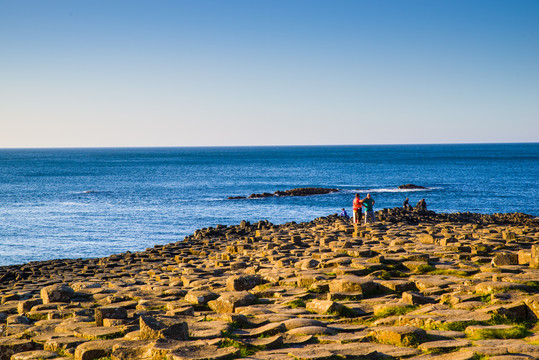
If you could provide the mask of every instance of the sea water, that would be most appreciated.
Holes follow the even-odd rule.
[[[275,224],[293,221],[300,222],[339,212],[344,206],[350,213],[354,193],[359,192],[362,197],[370,192],[375,201],[375,210],[400,206],[407,196],[412,205],[424,197],[430,210],[438,212],[522,212],[539,216],[539,143],[525,144],[411,145],[379,146],[237,147],[191,148],[50,149],[0,149],[0,265],[4,265],[51,259],[100,257],[127,251],[138,251],[154,245],[179,241],[201,227],[237,224],[242,220],[254,222],[266,219]],[[273,192],[299,187],[325,187],[342,189],[338,193],[301,197],[275,197],[260,199],[227,200],[228,196],[247,196],[253,193]],[[399,190],[397,186],[409,183],[424,186],[425,190]]]

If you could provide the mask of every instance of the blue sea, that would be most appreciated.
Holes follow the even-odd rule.
[[[155,245],[179,241],[201,227],[237,224],[242,220],[254,222],[266,219],[275,224],[306,221],[338,212],[344,207],[350,212],[354,193],[359,192],[363,196],[370,192],[376,201],[375,209],[399,207],[408,196],[412,205],[424,197],[429,209],[438,212],[522,212],[539,216],[539,143],[524,144],[408,145],[382,146],[333,146],[170,148],[56,149],[0,149],[0,265],[5,265],[60,258],[79,258],[100,257],[127,251],[139,251]],[[299,187],[328,187],[342,189],[339,193],[301,197],[276,197],[261,199],[228,200],[228,196],[247,196],[253,193],[273,192]],[[428,189],[411,191],[399,190],[397,186],[408,183],[424,186]]]

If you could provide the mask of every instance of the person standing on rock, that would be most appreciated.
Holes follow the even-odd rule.
[[[362,215],[362,201],[358,193],[356,193],[353,202],[353,222],[356,223],[361,223]]]
[[[365,199],[361,200],[363,205],[365,208],[365,224],[371,222],[375,222],[375,215],[373,209],[373,205],[375,204],[375,200],[371,198],[370,192]]]
[[[345,209],[346,208],[342,208],[342,212],[341,212],[340,216],[346,219],[349,219],[349,217]]]

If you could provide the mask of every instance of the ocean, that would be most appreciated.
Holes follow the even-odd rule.
[[[243,220],[254,222],[265,220],[278,224],[294,221],[301,222],[339,212],[344,206],[350,214],[354,193],[359,192],[363,196],[370,192],[375,201],[375,210],[400,206],[407,196],[412,205],[424,197],[430,210],[438,212],[522,212],[539,216],[539,143],[522,144],[489,144],[259,147],[48,149],[0,149],[0,265],[5,265],[61,258],[78,258],[101,257],[127,251],[139,251],[155,245],[179,241],[199,228],[221,225],[239,224]],[[300,197],[228,200],[228,196],[247,196],[253,193],[273,192],[299,187],[325,187],[342,189],[338,193]],[[425,190],[399,190],[397,186],[410,183],[423,186]]]

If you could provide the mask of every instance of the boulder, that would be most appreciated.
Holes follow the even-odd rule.
[[[108,307],[101,307],[95,309],[95,318],[96,326],[103,326],[103,319],[127,319],[127,310],[122,307],[114,307],[110,306]]]
[[[33,350],[35,351],[31,351],[23,352],[12,355],[11,360],[38,360],[53,359],[58,357],[58,354],[55,352],[44,350]]]
[[[38,345],[34,342],[30,340],[22,339],[4,338],[0,338],[0,360],[10,360],[11,356],[15,354],[36,349]]]
[[[171,318],[166,321],[149,316],[141,316],[139,320],[140,328],[140,340],[149,339],[160,339],[185,340],[189,340],[188,324]]]
[[[47,286],[41,289],[41,297],[44,304],[59,302],[69,302],[73,298],[75,294],[74,290],[70,287],[66,285],[60,284],[53,285]]]
[[[501,253],[503,254],[498,254],[493,257],[491,264],[495,267],[513,265],[518,265],[519,263],[519,257],[517,252],[517,254],[509,253]]]
[[[208,306],[214,311],[218,313],[234,313],[236,308],[242,306],[248,306],[254,304],[257,300],[256,296],[246,291],[238,291],[236,292],[228,292],[222,293],[220,297],[216,299],[208,302]]]
[[[371,293],[376,291],[377,285],[370,279],[362,278],[358,276],[354,275],[345,275],[343,276],[331,281],[329,284],[329,288],[330,292],[341,293]]]
[[[334,301],[326,300],[318,300],[316,299],[306,304],[306,310],[319,314],[324,314],[333,313],[337,314],[341,312],[344,306]]]
[[[113,349],[113,345],[117,343],[117,340],[97,340],[95,341],[89,341],[81,344],[76,347],[75,353],[74,360],[93,360],[101,358],[110,356]]]
[[[412,326],[393,326],[391,327],[379,327],[371,328],[371,335],[376,341],[397,346],[415,346],[425,341],[427,337],[425,330]]]
[[[205,305],[210,301],[215,299],[219,297],[219,295],[213,292],[204,290],[194,290],[188,292],[185,297],[185,301],[195,305]]]
[[[227,279],[227,291],[236,291],[249,290],[260,284],[261,280],[259,276],[253,275],[244,275],[240,276],[232,276]]]

